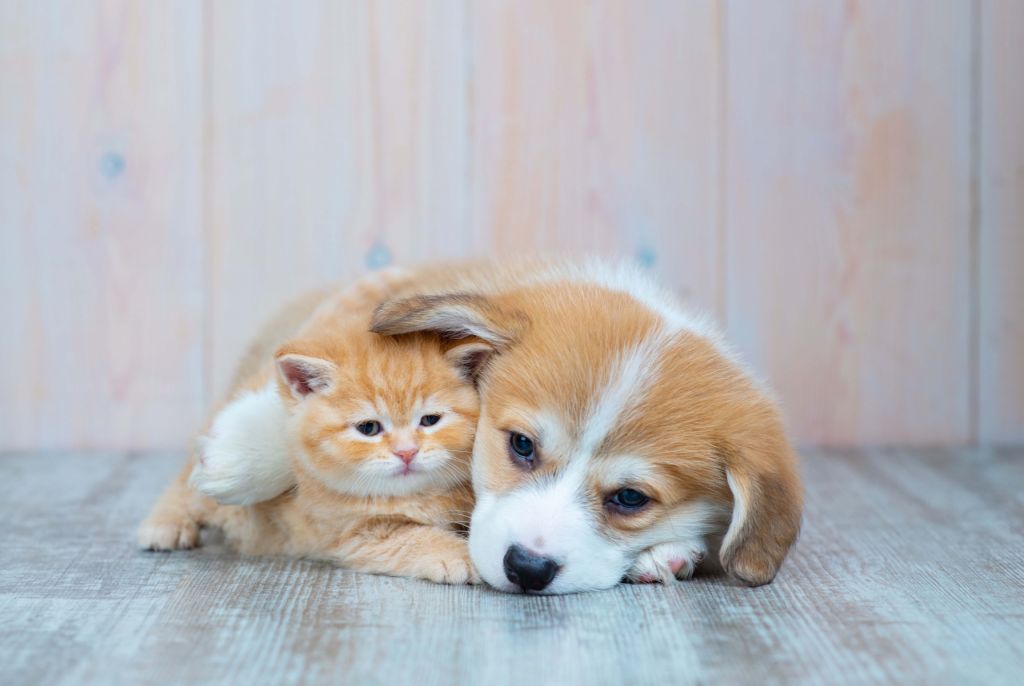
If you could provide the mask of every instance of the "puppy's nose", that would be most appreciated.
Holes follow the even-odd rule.
[[[418,448],[405,448],[407,449],[394,450],[393,453],[403,461],[407,465],[413,460],[418,453]]]
[[[559,566],[554,560],[534,554],[522,546],[512,545],[508,549],[504,558],[504,570],[507,578],[514,584],[518,585],[524,590],[540,591],[548,586],[558,572]]]

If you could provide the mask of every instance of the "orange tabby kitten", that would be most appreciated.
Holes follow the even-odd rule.
[[[236,385],[237,392],[215,417],[206,437],[200,439],[199,455],[163,496],[139,531],[140,545],[152,549],[188,548],[197,543],[199,526],[209,524],[221,527],[232,545],[247,554],[282,554],[330,560],[351,569],[452,583],[478,582],[462,534],[473,502],[469,479],[469,464],[479,407],[472,376],[492,349],[475,338],[448,344],[433,336],[382,337],[367,331],[372,309],[380,295],[365,285],[359,291],[324,300],[292,339],[279,348],[273,360],[259,361],[261,349],[252,354]]]

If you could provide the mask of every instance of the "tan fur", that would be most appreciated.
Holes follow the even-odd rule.
[[[772,581],[800,528],[802,494],[794,451],[787,440],[774,401],[740,368],[714,339],[685,329],[671,334],[657,360],[657,370],[647,382],[642,402],[622,416],[594,452],[588,494],[594,516],[604,521],[604,535],[629,542],[696,502],[712,502],[733,515],[720,525],[726,543],[719,552],[722,567],[735,579],[754,586]],[[549,266],[528,263],[509,268],[467,268],[455,274],[425,273],[377,310],[373,330],[391,333],[436,330],[450,336],[491,334],[500,351],[480,380],[483,407],[474,457],[474,482],[493,493],[506,493],[560,471],[570,455],[542,451],[535,471],[525,471],[508,458],[508,431],[518,431],[536,437],[539,428],[525,425],[523,419],[553,412],[559,424],[578,434],[588,411],[595,404],[619,355],[665,326],[651,309],[625,293],[554,276],[537,277]],[[601,481],[602,463],[625,454],[642,456],[650,466],[647,480],[614,487],[636,486],[652,497],[650,506],[625,516],[602,507],[611,487]],[[694,551],[694,562],[704,557],[702,551]]]
[[[490,347],[474,340],[451,344],[427,333],[391,338],[367,332],[372,307],[402,280],[400,276],[375,276],[346,291],[311,295],[292,305],[264,330],[243,361],[232,393],[263,388],[276,375],[279,393],[289,411],[290,461],[297,486],[273,500],[249,506],[220,505],[194,492],[187,480],[195,465],[194,456],[139,530],[141,545],[159,550],[196,546],[201,525],[221,526],[230,542],[243,553],[263,555],[281,554],[326,559],[352,569],[453,583],[477,582],[463,535],[473,503],[469,480],[469,462],[478,411],[477,393],[462,367]],[[330,387],[305,395],[295,392],[275,370],[274,358],[308,360],[330,370]],[[421,452],[410,464],[416,469],[428,454],[440,460],[435,471],[416,473],[424,486],[413,492],[392,494],[386,489],[408,477],[390,475],[396,446],[413,442]],[[385,431],[375,441],[362,437],[352,427],[365,419],[367,405],[382,407],[394,421],[394,431]],[[444,408],[444,419],[433,432],[418,426],[418,409],[427,401]],[[366,479],[370,468],[381,468],[383,476]]]

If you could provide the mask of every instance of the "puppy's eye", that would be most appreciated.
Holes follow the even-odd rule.
[[[615,493],[607,500],[607,504],[611,507],[623,513],[630,513],[638,511],[650,501],[649,497],[636,489],[626,488]]]
[[[441,415],[437,414],[431,414],[422,416],[420,422],[420,426],[429,427],[437,424],[441,420]]]
[[[363,435],[372,437],[378,435],[382,430],[382,426],[380,422],[375,420],[369,420],[357,424],[355,428]]]
[[[518,462],[529,466],[533,465],[535,458],[535,448],[533,440],[522,434],[511,431],[510,438],[510,446],[513,458]]]

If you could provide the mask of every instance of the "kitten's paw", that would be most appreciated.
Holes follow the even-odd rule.
[[[482,582],[467,554],[463,556],[455,556],[438,559],[426,566],[424,578],[436,583],[457,585],[466,584],[478,584]]]
[[[186,516],[178,519],[162,517],[148,519],[141,524],[137,532],[138,545],[144,549],[158,551],[183,550],[197,547],[199,540],[199,524]]]
[[[704,559],[706,552],[704,543],[684,542],[674,542],[654,546],[640,553],[626,577],[628,581],[635,583],[659,583],[668,584],[678,579],[689,579],[693,574],[695,569]]]

